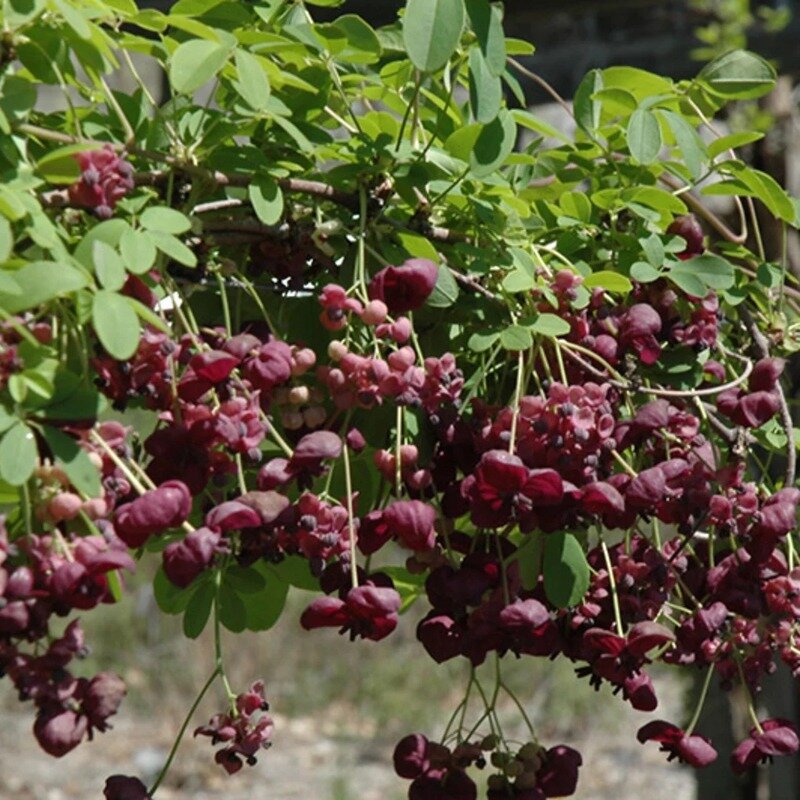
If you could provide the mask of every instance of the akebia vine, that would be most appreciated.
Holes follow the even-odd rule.
[[[81,614],[118,600],[138,562],[158,565],[153,590],[163,613],[181,615],[187,638],[213,627],[216,664],[177,734],[164,768],[149,788],[139,776],[111,775],[103,791],[107,800],[156,798],[186,732],[209,739],[215,762],[230,775],[256,762],[273,740],[268,674],[247,688],[229,685],[220,631],[267,631],[282,614],[288,592],[306,592],[297,641],[343,633],[355,647],[391,647],[392,633],[416,615],[416,638],[430,661],[464,663],[464,695],[443,731],[409,732],[394,750],[394,767],[413,800],[456,798],[539,800],[572,795],[587,764],[568,743],[542,741],[519,696],[519,728],[505,731],[497,712],[508,658],[567,659],[579,680],[611,687],[620,700],[645,713],[659,708],[650,665],[660,662],[700,676],[701,698],[689,720],[648,719],[632,737],[696,768],[716,760],[716,746],[696,727],[710,685],[743,693],[753,725],[729,757],[738,773],[800,748],[792,722],[759,714],[761,682],[781,662],[800,675],[800,566],[797,562],[796,435],[782,378],[787,360],[800,346],[800,291],[785,259],[769,260],[759,231],[755,202],[786,227],[798,226],[799,202],[736,153],[760,136],[754,130],[717,135],[713,120],[730,100],[755,98],[772,88],[775,70],[752,52],[732,51],[681,83],[624,66],[592,71],[574,93],[575,137],[568,137],[525,109],[519,76],[545,82],[516,59],[534,48],[502,34],[502,6],[482,0],[408,3],[397,23],[377,31],[355,14],[315,23],[313,6],[338,2],[268,0],[245,4],[180,0],[167,15],[126,1],[4,4],[3,71],[0,80],[0,432],[0,671],[31,708],[34,738],[56,758],[109,729],[126,689],[115,673],[85,674]],[[133,56],[144,53],[165,67],[172,95],[162,102],[139,77]],[[42,112],[36,104],[38,83],[70,90],[63,110]],[[735,230],[706,207],[706,194],[729,195],[739,224]],[[199,700],[218,688],[225,699],[211,720],[196,719]],[[107,77],[122,63],[138,87],[129,94],[110,89]],[[206,84],[212,103],[194,96]],[[522,128],[534,139],[517,148]]]

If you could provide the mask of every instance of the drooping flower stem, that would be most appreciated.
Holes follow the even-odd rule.
[[[168,772],[176,754],[178,748],[194,713],[205,695],[219,674],[219,668],[216,666],[198,694],[188,712],[180,728],[165,762],[162,768],[151,787],[148,791],[148,795],[152,798]]]
[[[691,720],[685,730],[686,736],[690,736],[693,732],[700,718],[706,700],[712,677],[715,671],[714,664],[710,664],[707,670],[706,675],[695,711]]]

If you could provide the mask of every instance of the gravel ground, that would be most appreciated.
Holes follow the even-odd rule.
[[[159,800],[300,800],[403,800],[406,785],[390,769],[392,745],[368,724],[357,725],[346,709],[328,709],[323,723],[316,719],[286,719],[275,714],[276,730],[273,747],[260,758],[257,766],[230,777],[212,762],[208,740],[185,739],[170,775],[158,793]],[[101,797],[104,778],[111,773],[136,774],[150,779],[159,770],[179,720],[154,721],[123,710],[112,730],[57,761],[50,759],[36,747],[30,732],[31,717],[15,711],[4,711],[0,735],[0,800],[88,800]],[[635,741],[635,730],[652,716],[638,714],[619,702],[619,715],[602,730],[592,729],[591,721],[567,739],[583,753],[584,760],[577,800],[612,800],[645,797],[649,800],[694,800],[694,786],[691,772],[666,762],[654,744],[644,748]],[[662,684],[661,707],[657,716],[669,719],[680,718],[680,688]]]

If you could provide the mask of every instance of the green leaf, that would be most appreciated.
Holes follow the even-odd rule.
[[[176,92],[181,93],[191,93],[202,86],[213,78],[225,64],[230,53],[231,47],[207,40],[193,39],[180,44],[172,55],[169,65],[169,79]]]
[[[80,289],[87,285],[87,278],[76,269],[65,264],[47,261],[36,261],[10,274],[19,290],[8,294],[0,288],[0,306],[8,313],[15,314],[38,306],[55,298]]]
[[[266,108],[270,95],[270,85],[267,73],[259,58],[242,49],[237,49],[234,57],[239,79],[235,85],[238,92],[251,108],[257,111],[262,111]]]
[[[473,352],[480,353],[488,351],[495,343],[499,339],[500,335],[498,332],[491,332],[489,333],[473,333],[468,340],[468,346]]]
[[[237,565],[233,565],[225,570],[223,578],[223,584],[228,584],[232,589],[238,593],[248,594],[260,591],[264,589],[266,585],[266,580],[262,574],[251,567],[242,567]]]
[[[794,224],[795,214],[794,205],[791,198],[772,176],[765,172],[751,168],[737,161],[731,161],[720,164],[720,170],[734,175],[741,188],[734,185],[732,193],[753,196],[759,199],[773,215],[790,224]],[[707,194],[716,193],[724,184],[716,183],[703,190]]]
[[[539,334],[554,337],[563,336],[569,333],[571,329],[570,324],[565,320],[555,314],[547,313],[540,313],[529,328]]]
[[[529,591],[536,588],[541,573],[544,542],[548,534],[533,533],[522,543],[516,553],[516,557],[519,567],[520,576],[523,588]]]
[[[7,262],[12,253],[14,244],[14,238],[10,223],[5,217],[0,217],[0,263]],[[10,291],[13,293],[17,288],[16,283],[12,282],[6,286],[0,283],[0,291]]]
[[[246,629],[253,631],[262,631],[273,627],[280,617],[286,602],[289,588],[289,583],[282,578],[275,567],[262,561],[252,566],[263,574],[266,580],[265,588],[260,592],[249,594],[243,598],[246,614]]]
[[[500,334],[500,342],[505,349],[516,352],[530,349],[533,343],[532,337],[528,328],[518,325],[511,325],[503,330]]]
[[[590,577],[590,570],[582,548],[574,534],[563,532],[544,534],[543,576],[545,593],[548,599],[558,608],[566,608],[578,604],[588,589]]]
[[[701,177],[708,162],[708,158],[705,145],[695,128],[687,122],[685,118],[671,111],[661,109],[656,112],[666,121],[675,139],[683,160],[691,175],[696,180]]]
[[[50,184],[72,184],[77,180],[81,172],[76,154],[100,148],[96,145],[82,144],[71,144],[51,151],[41,158],[36,165],[36,171]]]
[[[626,294],[632,291],[633,286],[629,278],[619,273],[608,270],[601,270],[590,275],[585,278],[583,284],[587,289],[590,288],[600,287],[608,291]]]
[[[470,51],[469,60],[469,84],[470,104],[475,120],[481,123],[490,123],[497,115],[501,107],[503,98],[502,85],[500,78],[492,74],[479,48],[474,46]]]
[[[463,0],[408,0],[402,25],[403,39],[410,60],[420,71],[433,72],[443,67],[454,52],[459,42],[464,22],[464,7]]]
[[[144,210],[140,219],[141,225],[145,228],[151,231],[158,231],[170,234],[181,234],[191,229],[191,222],[187,216],[180,212],[169,207],[161,206],[150,206]]]
[[[193,251],[189,248],[181,241],[171,234],[165,233],[161,231],[152,231],[150,237],[152,241],[158,249],[172,259],[185,266],[194,267],[197,265],[197,258]]]
[[[94,242],[92,250],[95,271],[100,282],[104,288],[113,291],[118,291],[124,284],[126,277],[126,271],[122,259],[113,247],[99,240]]]
[[[639,261],[634,263],[630,269],[630,274],[631,278],[641,283],[650,283],[662,277],[661,272],[648,263]]]
[[[247,627],[247,612],[244,600],[228,582],[223,580],[218,593],[219,619],[222,625],[227,629],[236,633],[242,632]]]
[[[101,343],[108,353],[117,360],[128,360],[136,351],[140,337],[140,327],[137,314],[128,302],[128,298],[111,291],[101,290],[95,295],[92,307],[92,324]]]
[[[0,441],[0,477],[13,486],[21,486],[30,478],[38,461],[38,453],[34,433],[26,423],[19,421],[5,433]]]
[[[144,275],[150,270],[155,262],[157,251],[149,235],[128,227],[122,234],[119,243],[120,250],[124,264],[128,271],[137,275]]]
[[[41,432],[55,459],[56,465],[61,467],[75,489],[91,498],[98,497],[103,493],[99,473],[87,454],[78,444],[76,440],[59,430],[48,426],[42,426]]]
[[[167,322],[164,321],[154,310],[132,297],[124,296],[131,307],[142,321],[169,335],[172,335],[172,330]]]
[[[337,59],[351,63],[362,63],[366,64],[373,63],[380,57],[382,50],[381,42],[373,28],[363,19],[355,14],[345,14],[335,20],[333,27],[344,34],[347,44],[342,50],[337,53]]]
[[[81,39],[87,40],[91,38],[92,31],[86,18],[81,12],[76,9],[74,5],[66,0],[50,0],[67,23]]]
[[[626,138],[631,155],[641,164],[650,164],[658,157],[662,144],[661,130],[657,119],[654,113],[648,110],[639,108],[630,117],[626,133]]]
[[[210,617],[215,595],[215,586],[211,580],[206,580],[194,590],[187,603],[183,621],[183,631],[186,638],[196,639],[203,631]]]
[[[513,150],[516,138],[516,124],[512,115],[507,110],[502,110],[494,121],[482,127],[475,142],[470,158],[470,164],[476,177],[485,177],[498,169]]]
[[[459,294],[459,290],[458,285],[448,267],[444,265],[440,265],[438,275],[437,282],[432,292],[427,301],[427,306],[435,308],[446,308],[452,306],[458,298]]]
[[[80,377],[64,370],[56,374],[54,382],[54,391],[52,402],[43,408],[37,409],[37,416],[54,421],[70,421],[96,419],[106,408],[108,402],[94,387],[82,385]]]
[[[576,123],[588,134],[593,135],[599,126],[602,108],[601,103],[592,97],[603,88],[603,77],[601,71],[593,68],[583,79],[576,90],[574,97],[573,104]]]
[[[267,225],[273,225],[279,222],[283,213],[284,205],[283,194],[276,180],[268,176],[259,176],[248,186],[248,196],[255,212],[261,222]]]
[[[771,64],[761,57],[751,52],[743,50],[734,50],[715,59],[701,70],[697,78],[713,93],[722,97],[744,99],[762,96],[773,88],[777,75]]]
[[[725,152],[759,140],[764,137],[764,133],[757,131],[742,131],[735,133],[727,134],[711,142],[707,147],[709,158],[713,159]]]
[[[731,288],[735,281],[735,272],[733,266],[722,257],[712,254],[703,254],[675,264],[666,274],[672,281],[690,295],[701,298],[705,296],[709,290],[721,291]]]
[[[176,586],[167,578],[162,566],[159,566],[153,581],[153,589],[156,602],[160,610],[168,614],[176,614],[183,613],[199,584],[197,579],[186,588],[180,588]],[[208,575],[204,574],[201,580],[208,580]]]
[[[504,277],[502,284],[503,288],[510,293],[527,292],[534,288],[536,284],[535,275],[518,264],[514,270]]]
[[[559,199],[559,205],[566,216],[587,223],[591,222],[592,210],[591,201],[583,192],[577,191],[565,192]]]
[[[499,6],[491,5],[488,0],[464,0],[471,27],[477,37],[479,46],[489,71],[498,78],[502,75],[506,67],[506,43],[503,29],[502,10]]]
[[[271,569],[283,581],[294,587],[308,591],[319,591],[319,579],[312,574],[310,570],[310,562],[306,558],[299,556],[287,556],[280,563],[271,565]]]

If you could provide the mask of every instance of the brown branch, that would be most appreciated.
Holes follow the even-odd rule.
[[[740,233],[735,233],[713,212],[705,206],[699,198],[688,191],[681,196],[689,207],[701,217],[725,240],[735,244],[741,245],[745,243],[748,235],[746,230]],[[678,180],[668,173],[662,173],[659,177],[660,181],[672,189],[677,190],[684,188]]]

